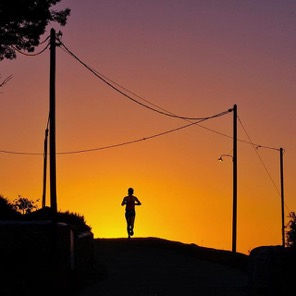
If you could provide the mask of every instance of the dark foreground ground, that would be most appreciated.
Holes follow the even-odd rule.
[[[97,295],[106,296],[114,296],[118,295],[125,296],[151,296],[180,295],[218,296],[222,295],[229,296],[242,296],[247,295],[247,286],[248,282],[247,267],[248,256],[241,254],[232,254],[231,252],[221,251],[212,249],[202,248],[192,244],[186,244],[153,238],[134,238],[129,240],[125,239],[95,239],[95,254],[97,275],[95,279],[80,291],[80,296],[93,296]]]

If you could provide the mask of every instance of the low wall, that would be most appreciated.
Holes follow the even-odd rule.
[[[296,252],[288,248],[284,248],[281,246],[261,246],[252,250],[249,256],[249,277],[250,295],[255,296],[278,296],[285,295],[295,291],[295,285],[294,283],[296,274],[295,270],[296,260]]]
[[[63,223],[58,223],[54,225],[51,221],[0,221],[0,276],[5,284],[2,295],[5,295],[5,288],[7,291],[7,295],[19,295],[11,293],[11,290],[22,291],[25,287],[31,294],[42,295],[56,295],[57,291],[63,291],[63,295],[67,295],[68,290],[70,295],[75,295],[75,287],[77,283],[74,275],[92,266],[93,254],[92,244],[93,237],[91,232],[85,234],[81,237],[73,232],[70,225]]]

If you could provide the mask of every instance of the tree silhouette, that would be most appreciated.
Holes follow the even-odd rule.
[[[67,18],[70,14],[70,9],[67,8],[63,10],[53,10],[51,7],[62,1],[60,0],[2,0],[0,2],[0,61],[4,59],[16,59],[16,50],[24,50],[28,52],[33,52],[35,48],[40,44],[40,36],[44,34],[47,26],[50,22],[56,22],[62,26],[66,25]]]
[[[4,196],[0,195],[0,220],[12,220],[20,218],[20,213],[19,213],[15,210],[13,206]]]
[[[295,249],[296,247],[296,213],[294,212],[290,212],[289,215],[290,220],[288,224],[289,229],[286,233],[287,241],[287,246]]]
[[[35,210],[38,209],[38,206],[34,203],[38,202],[40,200],[34,201],[30,200],[27,198],[21,197],[19,194],[19,198],[14,200],[13,203],[13,208],[18,211],[22,213],[23,215],[26,214],[30,214],[35,208]]]

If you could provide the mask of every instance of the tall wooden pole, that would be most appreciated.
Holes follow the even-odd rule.
[[[285,247],[285,229],[284,212],[284,184],[283,167],[283,155],[284,149],[282,148],[280,148],[280,174],[281,192],[281,205],[282,229],[282,246]]]
[[[42,203],[42,207],[43,209],[46,205],[46,190],[47,172],[47,160],[48,136],[48,127],[45,132],[44,147],[44,153],[43,158],[44,156],[43,174],[43,186]]]
[[[233,110],[233,215],[232,236],[232,252],[236,252],[237,229],[237,105],[234,105]]]
[[[51,29],[50,36],[50,112],[49,116],[50,120],[50,131],[49,135],[50,145],[50,203],[53,216],[56,216],[57,210],[57,205],[56,182],[56,136],[55,113],[55,89],[56,55],[56,33],[54,29]]]

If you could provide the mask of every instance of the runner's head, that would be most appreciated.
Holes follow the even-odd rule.
[[[131,195],[134,193],[134,189],[133,188],[129,188],[128,190],[128,194]]]

